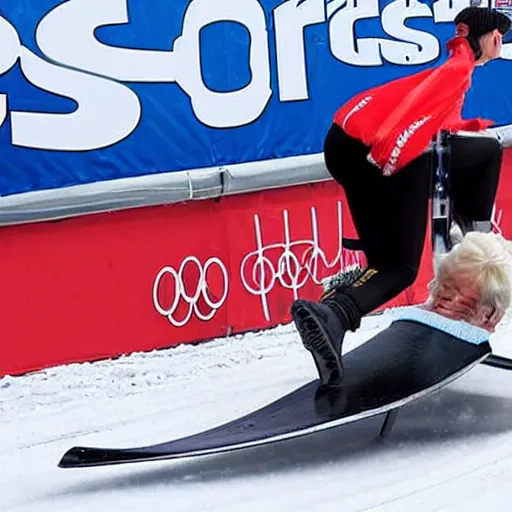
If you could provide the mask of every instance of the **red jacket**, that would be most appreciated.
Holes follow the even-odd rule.
[[[334,122],[340,126],[351,136],[371,147],[368,159],[382,170],[384,175],[388,176],[398,171],[426,150],[435,134],[441,129],[453,131],[480,131],[495,123],[483,119],[463,120],[461,114],[465,94],[471,85],[471,76],[475,66],[475,58],[467,40],[461,37],[456,37],[447,43],[451,53],[450,58],[441,66],[414,74],[362,92],[350,100],[335,113]]]

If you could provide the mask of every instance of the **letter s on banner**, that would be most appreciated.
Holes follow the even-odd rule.
[[[169,266],[162,268],[157,275],[153,287],[153,303],[155,308],[161,316],[166,316],[172,325],[176,327],[181,327],[187,324],[194,313],[201,321],[207,321],[213,318],[218,309],[223,305],[227,297],[229,290],[229,278],[227,269],[221,260],[216,257],[209,258],[203,266],[199,260],[193,256],[189,256],[182,261],[178,271]],[[223,291],[221,297],[217,300],[212,300],[208,293],[208,288],[207,279],[208,269],[215,265],[221,270],[223,281]],[[166,274],[171,275],[175,282],[174,295],[171,305],[167,308],[161,305],[159,297],[159,292],[162,280]],[[189,263],[195,265],[199,271],[199,278],[194,292],[191,296],[186,292],[183,274],[186,268]],[[176,320],[175,315],[181,301],[189,305],[188,311],[183,320]],[[211,310],[208,314],[203,314],[198,307],[198,302],[201,297]]]
[[[63,114],[11,111],[12,129],[12,141],[14,145],[32,148],[66,151],[82,151],[99,149],[118,142],[129,135],[136,127],[140,119],[141,109],[137,95],[125,86],[107,79],[60,67],[45,61],[23,46],[21,50],[21,68],[28,81],[46,91],[52,92],[77,101],[78,107],[74,112]]]
[[[223,128],[246,125],[256,120],[263,112],[272,94],[270,83],[270,68],[267,30],[264,10],[257,0],[191,0],[184,17],[182,35],[176,39],[173,47],[176,64],[177,82],[191,98],[193,110],[199,120],[210,127]],[[251,82],[240,90],[228,92],[214,92],[207,88],[203,80],[201,65],[199,32],[205,27],[220,21],[229,21],[241,24],[249,31],[251,40],[250,47],[250,56]]]
[[[440,52],[440,47],[438,39],[430,33],[407,27],[406,22],[409,18],[432,17],[432,13],[428,5],[414,0],[396,0],[385,7],[382,13],[382,25],[386,33],[403,41],[391,41],[383,39],[381,43],[382,53],[386,61],[399,65],[416,65],[428,63],[437,58]]]

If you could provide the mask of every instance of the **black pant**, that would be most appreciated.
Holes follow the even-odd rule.
[[[369,148],[357,140],[349,136],[338,126],[333,124],[325,140],[324,155],[327,168],[334,179],[344,187],[353,221],[368,262],[368,267],[362,279],[355,283],[350,292],[363,315],[369,313],[397,295],[414,282],[417,276],[424,244],[429,213],[428,203],[431,193],[432,171],[432,156],[430,152],[424,153],[395,174],[388,177],[382,175],[382,171],[367,161]],[[451,195],[455,212],[473,221],[490,220],[499,180],[502,156],[501,144],[495,139],[487,137],[457,137],[450,140],[451,158]]]

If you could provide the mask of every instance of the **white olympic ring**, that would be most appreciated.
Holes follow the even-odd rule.
[[[211,320],[218,310],[224,303],[227,297],[229,290],[229,278],[227,269],[221,260],[216,257],[209,258],[203,266],[197,257],[189,256],[182,261],[178,271],[169,266],[162,268],[158,273],[155,279],[152,296],[154,305],[159,314],[168,318],[171,324],[177,327],[181,327],[187,324],[194,314],[202,321],[207,321]],[[212,265],[216,265],[221,270],[223,278],[223,292],[221,297],[216,301],[211,299],[208,293],[207,276],[208,270]],[[175,284],[174,298],[170,307],[166,308],[162,306],[158,297],[158,293],[161,281],[167,273],[174,278]],[[195,264],[199,272],[199,278],[195,292],[191,295],[187,294],[183,280],[183,273],[186,267],[190,263]],[[174,317],[181,299],[189,305],[188,311],[183,320],[178,320]],[[208,314],[203,314],[199,309],[197,303],[201,296],[211,310]]]

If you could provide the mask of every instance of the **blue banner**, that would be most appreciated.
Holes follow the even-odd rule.
[[[443,0],[426,3],[412,0],[113,0],[3,0],[0,9],[0,195],[137,176],[321,152],[324,137],[336,109],[352,95],[364,89],[433,66],[446,58],[445,42],[454,34],[453,18],[470,0]],[[512,106],[505,77],[511,73],[512,45],[505,45],[501,59],[476,70],[464,110],[465,117],[480,116],[494,120],[500,125],[512,123]]]

